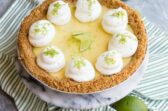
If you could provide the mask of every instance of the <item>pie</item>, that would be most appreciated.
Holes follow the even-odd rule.
[[[41,82],[54,89],[61,91],[73,93],[91,93],[104,90],[115,86],[129,78],[140,66],[145,56],[147,48],[147,36],[143,21],[138,13],[124,3],[118,0],[69,0],[63,1],[47,0],[31,11],[31,13],[27,16],[25,18],[21,24],[17,42],[19,59],[30,74]]]

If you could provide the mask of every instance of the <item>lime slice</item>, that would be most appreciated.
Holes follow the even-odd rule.
[[[80,51],[84,51],[90,48],[91,46],[92,41],[90,40],[85,40],[81,42],[80,47]]]
[[[119,101],[113,104],[112,107],[118,111],[148,111],[147,107],[144,102],[140,99],[136,97],[132,96],[126,96],[126,97]]]
[[[73,32],[72,37],[80,41],[80,50],[81,52],[86,50],[90,48],[92,43],[91,34],[89,33],[84,33],[80,32],[78,33],[74,33]]]

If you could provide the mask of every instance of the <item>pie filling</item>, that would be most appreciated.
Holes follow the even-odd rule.
[[[116,35],[111,32],[113,32],[117,31],[119,34],[118,29],[122,29],[123,30],[120,26],[114,29],[114,28],[108,30],[109,25],[115,26],[115,24],[113,24],[105,25],[108,21],[109,17],[105,18],[109,12],[113,16],[120,17],[124,16],[125,12],[121,12],[124,10],[118,9],[116,13],[102,6],[97,8],[101,8],[101,11],[100,16],[95,19],[95,17],[91,18],[89,18],[86,20],[81,19],[81,15],[75,13],[78,13],[83,10],[79,7],[75,7],[69,4],[71,13],[72,14],[68,16],[71,16],[71,19],[68,18],[70,22],[64,21],[63,20],[64,24],[59,24],[58,20],[54,21],[52,16],[48,17],[48,18],[52,19],[52,22],[56,32],[53,34],[55,34],[52,40],[48,45],[40,47],[33,47],[33,51],[34,53],[37,57],[38,58],[42,51],[45,55],[46,49],[50,46],[54,46],[58,49],[55,51],[59,52],[59,48],[61,51],[64,55],[63,62],[65,58],[65,63],[61,65],[53,63],[60,70],[56,72],[48,71],[47,71],[49,75],[50,75],[54,78],[60,79],[60,80],[65,78],[67,77],[77,81],[82,82],[89,80],[96,79],[102,74],[106,75],[110,75],[114,74],[112,72],[117,73],[114,71],[108,70],[104,71],[99,63],[103,62],[101,61],[107,59],[107,61],[104,61],[110,64],[105,68],[111,67],[115,69],[117,70],[115,71],[121,71],[121,66],[122,68],[124,67],[131,61],[132,55],[129,54],[129,57],[120,55],[125,58],[122,58],[118,55],[114,55],[114,60],[113,60],[113,56],[108,56],[107,58],[101,55],[106,52],[116,52],[114,51],[107,51],[116,48],[110,48],[115,45],[109,45],[110,43]],[[83,63],[80,62],[77,67],[77,69],[80,68],[82,69],[78,71],[76,71],[75,67],[74,69],[70,69],[74,63],[75,60],[72,58],[79,58],[82,57]],[[128,37],[120,37],[120,42],[124,43],[125,41],[129,41],[129,43],[135,44],[131,41],[133,40]],[[67,16],[61,13],[56,9],[54,14],[57,14],[61,16]],[[133,32],[129,25],[126,25],[126,30],[127,30],[133,33]],[[56,58],[57,55],[60,56],[59,53],[55,54],[53,60],[58,60],[60,59]],[[125,47],[121,47],[117,45],[118,51],[121,48],[123,52]],[[76,75],[79,76],[74,78],[74,74],[80,72],[81,72],[81,75]],[[67,4],[62,3],[63,7],[64,8],[68,10],[68,9],[65,5]],[[55,5],[55,8],[59,8],[61,9],[61,6]],[[131,49],[133,47],[130,47],[131,52],[137,49]],[[116,17],[112,17],[113,21],[118,21],[114,18]],[[85,13],[83,14],[87,13],[87,9],[82,12]],[[103,24],[107,28],[103,30]],[[88,80],[84,80],[85,76],[87,76]],[[95,69],[98,67],[101,67],[100,70]],[[53,52],[52,51],[51,55],[57,53]],[[129,47],[129,44],[126,44],[126,48],[127,46]],[[50,58],[46,60],[50,60],[53,58]],[[92,74],[88,77],[89,73]],[[119,24],[122,26],[123,24],[124,23]],[[125,16],[123,19],[126,20]],[[47,19],[47,14],[46,16],[46,21]],[[93,12],[88,12],[88,13],[92,13]],[[108,31],[104,31],[107,29]],[[46,55],[45,60],[47,58]],[[112,57],[112,58],[108,58],[108,57]],[[50,8],[54,8],[54,5],[53,7]],[[78,12],[75,11],[78,10]],[[105,23],[104,19],[105,21],[107,19]],[[123,63],[120,62],[123,61]],[[100,12],[95,12],[98,13]],[[100,57],[99,59],[97,58]]]

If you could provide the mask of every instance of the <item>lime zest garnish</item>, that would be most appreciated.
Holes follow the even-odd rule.
[[[119,42],[122,44],[124,44],[128,41],[127,40],[126,38],[133,39],[131,40],[137,41],[136,38],[131,37],[128,33],[123,33],[125,34],[118,34],[117,37],[121,37],[120,38]]]
[[[116,62],[112,55],[114,54],[109,53],[111,54],[107,54],[105,57],[105,62],[109,65],[114,65]]]
[[[59,54],[54,48],[48,47],[44,53],[46,56],[54,57],[55,56],[58,54]]]
[[[120,40],[121,45],[122,44],[125,44],[126,42],[126,38],[122,36]]]
[[[34,26],[34,33],[37,34],[38,33],[47,34],[48,30],[46,27],[46,26],[51,24],[46,23],[44,24],[37,24]],[[41,25],[41,27],[39,26]]]
[[[53,15],[57,16],[58,15],[58,11],[61,7],[62,5],[61,4],[57,2],[57,3],[54,4]]]
[[[117,37],[121,37],[120,38],[119,42],[122,44],[125,44],[127,42],[126,37],[124,34],[118,34]]]
[[[112,14],[112,16],[114,16],[120,18],[124,16],[125,15],[123,11],[119,11],[117,12]]]
[[[74,62],[74,67],[76,67],[77,69],[81,69],[84,65],[85,67],[85,63],[83,58],[79,57],[75,58],[73,58]]]
[[[80,41],[80,50],[81,52],[85,51],[90,48],[92,43],[91,34],[86,32],[87,33],[83,32],[74,32],[76,33],[72,33],[72,37]]]
[[[89,14],[91,17],[92,14],[92,10],[91,12],[92,6],[95,2],[96,4],[96,0],[87,0],[89,7]]]
[[[34,31],[35,33],[39,33],[40,31],[39,27],[37,26],[35,26]]]

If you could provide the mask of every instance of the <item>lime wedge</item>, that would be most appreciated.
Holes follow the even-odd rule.
[[[79,33],[74,33],[73,32],[72,37],[80,41],[80,50],[81,52],[86,50],[90,48],[91,47],[92,41],[91,34],[90,33],[86,33],[78,32]]]
[[[92,41],[90,40],[85,40],[81,42],[80,47],[80,51],[84,51],[90,48],[91,46]]]
[[[148,111],[147,107],[144,102],[140,99],[136,97],[132,96],[126,96],[126,97],[119,101],[113,104],[112,107],[118,111]]]

